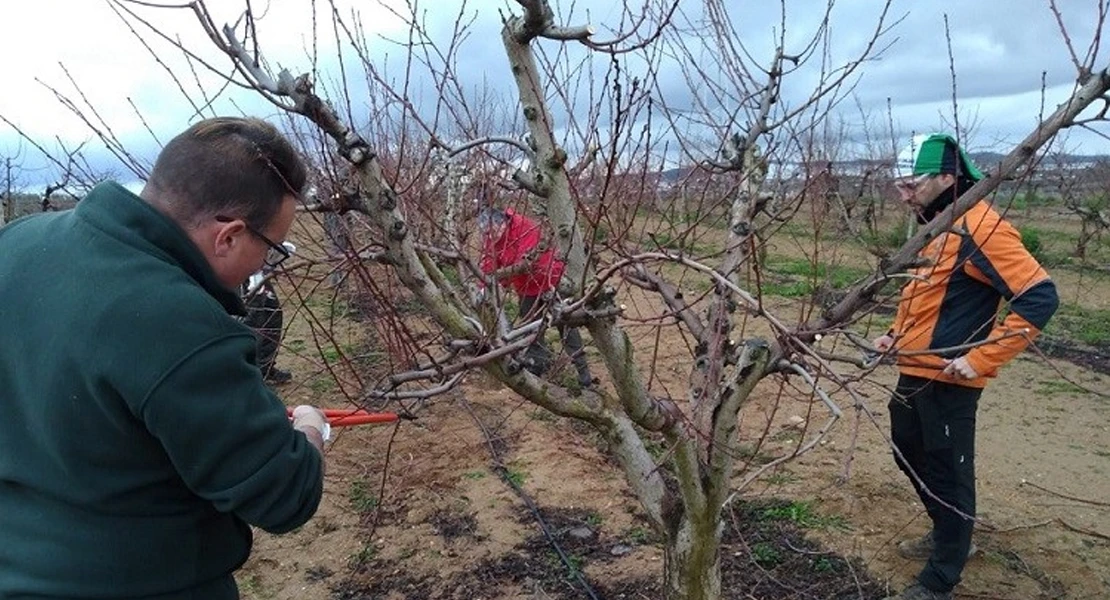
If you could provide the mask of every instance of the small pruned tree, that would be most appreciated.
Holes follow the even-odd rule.
[[[22,162],[22,145],[13,155],[0,157],[0,226],[12,221],[15,215],[16,192],[19,187],[19,181]]]
[[[1090,247],[1110,226],[1110,163],[1102,159],[1093,164],[1077,163],[1064,143],[1056,145],[1041,163],[1041,177],[1047,192],[1058,197],[1066,212],[1079,219],[1080,228],[1072,254],[1081,261],[1087,260]]]
[[[63,193],[74,199],[80,198],[99,182],[115,177],[113,170],[93,167],[85,153],[87,142],[71,145],[64,142],[59,138],[54,139],[53,150],[26,133],[23,129],[8,119],[4,115],[0,115],[0,120],[13,129],[22,141],[26,142],[40,154],[48,163],[47,169],[53,176],[49,182],[43,184],[42,191],[38,196],[39,210],[43,212],[57,210],[52,201],[55,193]],[[7,171],[9,192],[15,180],[9,162]],[[72,108],[72,104],[64,103]]]

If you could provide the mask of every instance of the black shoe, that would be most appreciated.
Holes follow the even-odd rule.
[[[898,543],[897,548],[899,555],[908,560],[927,561],[931,558],[935,545],[932,530],[919,538],[913,538],[902,541]],[[977,545],[973,542],[969,545],[968,558],[973,557],[977,552]]]
[[[267,383],[278,385],[286,383],[292,380],[292,376],[290,372],[278,368],[275,366],[269,369],[264,378]]]

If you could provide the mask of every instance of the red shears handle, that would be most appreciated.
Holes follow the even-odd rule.
[[[371,413],[367,411],[359,409],[322,409],[331,427],[340,427],[371,424],[381,424],[394,422],[398,420],[398,415],[394,413]],[[287,408],[287,414],[292,415],[292,408]]]

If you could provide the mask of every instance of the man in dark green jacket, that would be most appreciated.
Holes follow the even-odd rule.
[[[0,229],[0,541],[0,599],[83,598],[231,599],[239,597],[232,574],[247,559],[253,538],[249,524],[280,534],[304,524],[316,510],[322,493],[324,417],[313,407],[297,407],[292,425],[280,400],[267,388],[256,365],[253,332],[232,317],[244,311],[235,289],[253,272],[282,258],[275,248],[287,235],[306,172],[295,150],[272,126],[255,119],[218,118],[199,122],[166,144],[140,197],[113,182],[99,185],[71,211],[28,217]]]

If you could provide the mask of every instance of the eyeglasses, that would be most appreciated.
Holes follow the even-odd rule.
[[[896,188],[910,192],[914,191],[919,186],[935,176],[934,174],[924,174],[911,178],[906,178],[895,182],[894,184]]]
[[[291,253],[284,245],[275,243],[266,236],[245,222],[243,221],[245,227],[248,231],[266,244],[269,248],[266,256],[264,262],[267,267],[274,268],[278,267],[291,256]],[[227,223],[243,219],[237,219],[225,216],[218,215],[215,217],[216,222]]]

